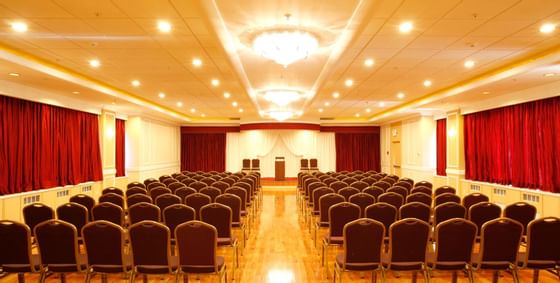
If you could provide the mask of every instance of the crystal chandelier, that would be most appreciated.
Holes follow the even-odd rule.
[[[291,103],[292,102],[299,100],[301,96],[301,93],[297,91],[293,90],[269,90],[264,93],[264,99],[275,104],[275,105],[283,107]]]
[[[294,116],[293,112],[289,111],[271,111],[267,113],[270,117],[278,121],[284,121]]]
[[[308,32],[295,29],[287,29],[283,30],[275,30],[263,32],[256,37],[253,42],[253,49],[264,57],[272,60],[286,67],[295,62],[306,58],[318,49],[319,44],[316,36]]]

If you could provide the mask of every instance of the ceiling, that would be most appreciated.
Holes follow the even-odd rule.
[[[23,85],[128,115],[144,114],[184,123],[238,123],[270,120],[265,113],[275,107],[258,94],[270,88],[300,89],[308,96],[288,106],[296,114],[295,121],[342,123],[381,123],[409,115],[441,113],[473,100],[500,97],[508,93],[560,80],[560,28],[549,34],[538,32],[542,23],[560,24],[560,7],[557,0],[468,0],[387,0],[383,1],[349,0],[318,1],[198,0],[106,0],[86,1],[64,0],[0,0],[0,82]],[[251,48],[251,37],[260,30],[285,25],[285,14],[290,14],[290,24],[309,30],[319,38],[319,50],[303,60],[284,67],[255,53]],[[26,33],[13,32],[11,25],[19,20],[29,25]],[[410,33],[400,33],[398,25],[408,20],[415,26]],[[171,23],[171,32],[164,33],[157,29],[158,20]],[[102,64],[94,69],[88,64],[93,58]],[[475,62],[474,68],[465,68],[463,64],[469,59]],[[203,61],[199,68],[191,63],[194,58]],[[364,66],[365,59],[374,59],[373,66]],[[139,80],[141,85],[137,87],[131,85],[131,80]],[[351,87],[344,86],[347,79],[354,80]],[[431,80],[431,87],[424,86],[424,80]],[[213,78],[219,80],[219,86],[212,85]],[[13,72],[19,73],[20,77],[6,75]],[[335,92],[341,95],[333,99]]]

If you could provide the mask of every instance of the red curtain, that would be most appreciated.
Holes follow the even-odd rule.
[[[0,96],[0,195],[16,193],[44,188],[48,188],[85,182],[102,180],[102,168],[99,141],[98,116],[93,114],[32,102],[4,96]]]
[[[446,159],[447,149],[446,144],[447,136],[446,123],[446,119],[437,120],[436,142],[437,152],[437,159],[436,174],[442,176],[446,176],[446,166],[447,168]]]
[[[115,155],[116,169],[116,177],[125,176],[125,120],[116,119],[115,124],[115,143],[116,141],[115,151],[116,157]]]
[[[516,187],[533,188],[553,192],[560,193],[560,138],[560,96],[548,99],[542,100],[466,115],[464,119],[465,151],[465,166],[467,179],[512,185]]]
[[[226,133],[182,133],[181,138],[181,170],[196,171],[225,171],[226,158]]]
[[[348,171],[361,170],[365,171],[370,170],[380,171],[380,138],[379,133],[335,133],[336,161],[336,170],[339,171],[347,170]]]

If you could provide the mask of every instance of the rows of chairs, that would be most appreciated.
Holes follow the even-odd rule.
[[[425,251],[429,241],[435,242],[436,249],[432,256],[427,257],[425,253],[416,269],[424,272],[427,277],[429,268],[446,269],[433,256],[438,254],[438,227],[444,223],[448,223],[449,227],[460,226],[474,231],[472,243],[479,242],[481,246],[480,253],[473,258],[470,252],[468,263],[461,263],[461,268],[447,268],[451,270],[464,269],[472,281],[472,268],[505,269],[512,271],[517,281],[516,269],[520,266],[528,266],[517,262],[519,243],[530,241],[526,234],[530,229],[528,224],[545,222],[548,230],[558,229],[555,233],[560,236],[559,218],[547,218],[535,220],[536,208],[528,203],[520,202],[509,205],[502,211],[501,207],[488,201],[488,197],[478,193],[468,195],[461,199],[453,188],[448,186],[439,187],[432,192],[432,184],[425,181],[415,183],[411,179],[374,172],[330,172],[328,173],[304,174],[299,175],[298,199],[305,222],[314,233],[313,240],[317,243],[317,233],[322,228],[328,228],[327,234],[322,240],[321,263],[328,268],[328,246],[343,246],[347,249],[345,238],[345,224],[360,220],[356,227],[380,224],[383,229],[382,240],[384,263],[377,261],[376,270],[390,269],[401,270],[402,263],[395,264],[394,260],[401,261],[407,250],[412,249],[412,242],[425,245],[416,246],[419,256],[421,251]],[[485,236],[484,231],[504,230],[520,231],[519,240],[515,245],[510,240],[509,252],[515,247],[515,259],[508,265],[488,263],[493,255],[504,250],[495,241],[494,234]],[[417,226],[418,232],[408,231],[399,236],[392,236],[392,228],[401,226],[406,227]],[[342,254],[335,257],[335,278],[345,268]],[[366,249],[363,237],[358,240],[354,244]],[[552,255],[550,252],[536,255],[533,259]],[[472,244],[466,247],[460,246],[472,252]],[[485,257],[485,251],[490,251],[490,259]],[[426,230],[426,236],[418,239],[416,235],[423,235]],[[558,254],[556,264],[560,263],[560,254]],[[408,247],[402,251],[397,249],[404,246]],[[446,240],[440,240],[441,244],[445,246]],[[359,270],[359,264],[354,266],[354,270]],[[380,227],[370,228],[379,232]],[[492,228],[483,228],[490,223]],[[505,232],[509,236],[518,234]],[[472,234],[463,231],[467,236]],[[408,267],[402,270],[412,270]]]

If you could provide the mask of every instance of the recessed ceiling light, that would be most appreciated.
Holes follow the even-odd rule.
[[[177,102],[177,104],[175,104],[179,107],[182,107],[183,105],[183,103],[181,102]]]
[[[9,76],[18,77],[21,75],[18,73],[11,72],[13,73],[8,73]]]
[[[423,83],[424,86],[426,87],[430,87],[432,85],[432,81],[428,80],[425,80]]]
[[[303,115],[303,111],[298,111],[297,114],[298,116],[302,116]]]
[[[345,81],[345,85],[348,87],[351,87],[353,85],[353,81],[352,79],[348,79]]]
[[[170,23],[166,21],[158,21],[158,22],[157,26],[160,31],[163,32],[167,33],[170,32],[172,27]]]
[[[191,113],[195,113],[196,111],[196,109],[195,108],[191,108],[190,111]]]
[[[238,111],[240,112],[238,113],[243,113],[244,111],[243,107],[242,109],[241,107]]]
[[[198,58],[194,58],[192,61],[192,64],[196,67],[200,67],[202,64],[202,60]]]
[[[93,60],[89,60],[89,65],[92,67],[96,68],[100,66],[100,61],[97,59],[91,59]]]
[[[335,92],[332,94],[333,98],[339,98],[340,94],[339,92]]]
[[[11,27],[14,31],[22,33],[27,31],[28,29],[28,27],[26,23],[22,22],[13,22],[11,25]]]
[[[159,98],[163,98],[162,99],[166,97],[165,93],[161,92],[158,94]]]
[[[213,86],[218,86],[220,83],[221,82],[217,79],[213,79],[212,78],[211,83]]]
[[[397,96],[399,99],[403,99],[405,96],[405,94],[401,92],[400,91],[397,95]]]
[[[325,102],[324,105],[325,106],[327,107],[331,105],[330,104],[329,102]]]
[[[223,98],[227,98],[226,99],[231,97],[231,94],[228,92],[224,92],[223,96],[225,97]]]
[[[203,117],[205,117],[207,116],[203,113],[202,112],[201,117],[205,118]]]
[[[356,112],[355,117],[360,117],[360,115],[361,114],[357,113]]]
[[[368,107],[366,110],[367,113],[370,113],[371,111],[370,107],[369,109]]]
[[[134,80],[130,83],[135,87],[137,87],[141,85],[140,81],[136,80]]]
[[[546,23],[542,25],[541,25],[540,29],[539,29],[541,33],[551,33],[556,30],[556,25],[552,23]]]
[[[470,68],[474,67],[475,63],[475,62],[471,60],[468,60],[464,62],[464,67],[466,68]]]
[[[413,23],[411,21],[407,21],[402,23],[399,25],[399,31],[402,33],[409,33],[413,28]]]
[[[375,63],[375,61],[373,59],[369,58],[364,61],[364,65],[367,67],[370,67],[374,65]]]
[[[319,107],[318,112],[322,113],[324,111],[322,110],[324,109],[320,108]]]
[[[74,91],[71,93],[76,94],[80,94],[80,92],[78,91]]]
[[[110,104],[115,105],[116,105],[116,102],[114,101]]]
[[[386,106],[385,105],[385,103],[383,102],[379,102],[379,106],[382,107]]]
[[[233,107],[237,107],[238,105],[239,104],[235,101],[233,101],[232,104]]]
[[[485,91],[481,93],[484,95],[490,94],[490,92],[489,91]]]
[[[556,75],[555,73],[547,73],[543,75],[546,77],[552,77]]]

